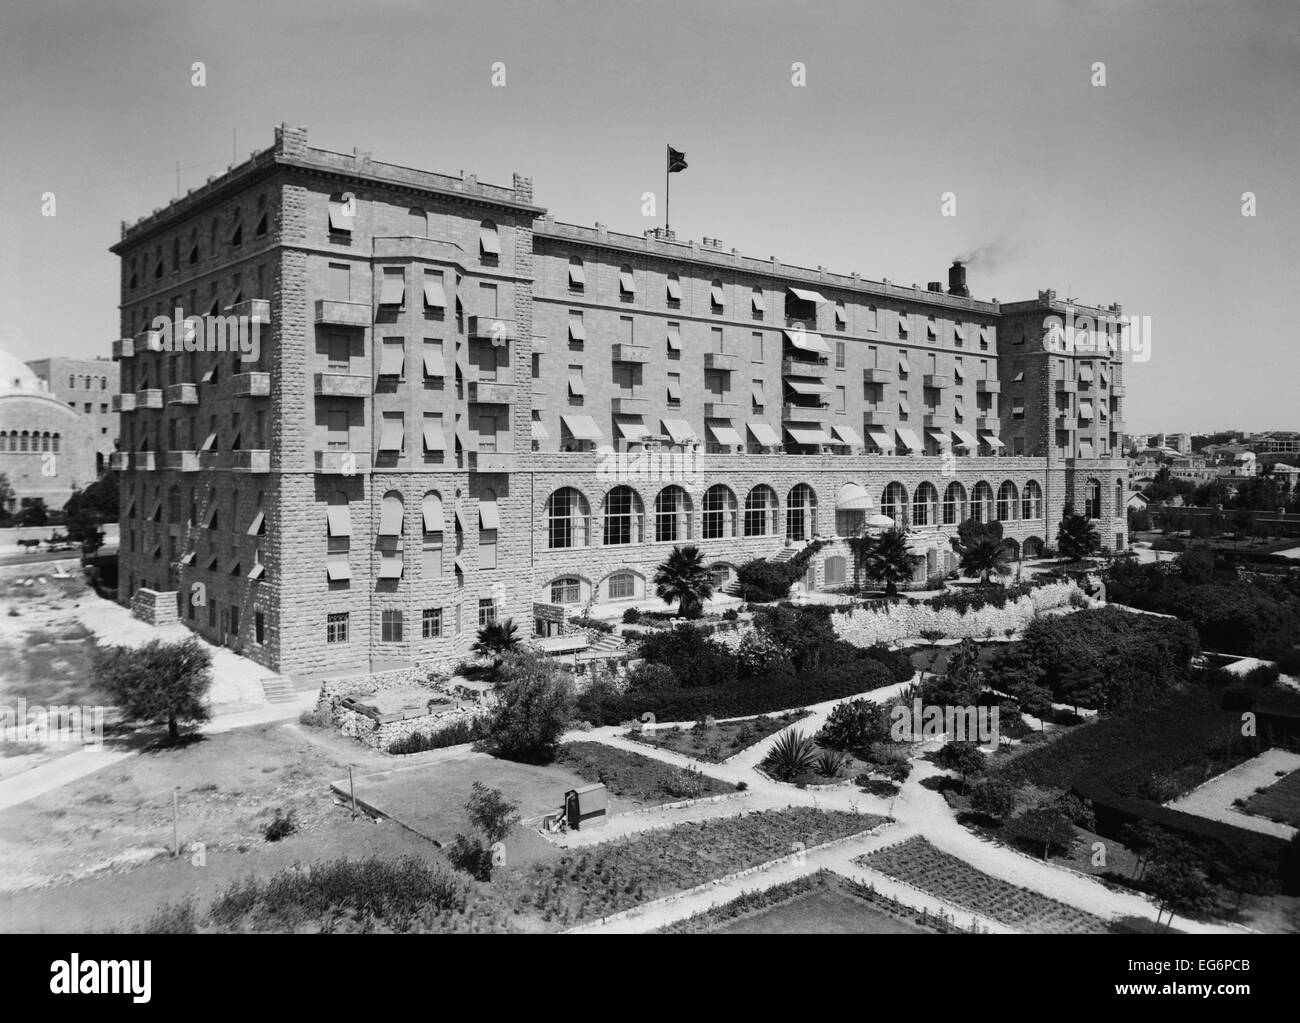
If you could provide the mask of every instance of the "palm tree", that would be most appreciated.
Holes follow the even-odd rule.
[[[960,550],[959,561],[961,572],[966,576],[979,578],[981,584],[988,584],[992,576],[1005,576],[1010,574],[1010,553],[1004,542],[987,538],[977,540]]]
[[[714,586],[702,553],[694,544],[683,547],[674,546],[666,560],[657,567],[654,579],[657,595],[666,603],[679,602],[679,616],[696,618],[702,609],[703,602],[714,594]]]
[[[499,666],[504,656],[516,648],[520,641],[517,635],[517,627],[512,618],[501,622],[493,621],[480,628],[477,633],[476,640],[471,649],[475,654],[493,659],[494,668]]]
[[[1082,560],[1100,549],[1100,538],[1095,524],[1085,516],[1074,512],[1073,507],[1067,505],[1063,510],[1057,536],[1057,545],[1061,555],[1072,561]]]
[[[915,564],[922,559],[909,551],[906,531],[896,526],[882,532],[865,556],[865,573],[869,578],[885,583],[886,596],[894,596],[898,593],[897,584],[911,580]]]

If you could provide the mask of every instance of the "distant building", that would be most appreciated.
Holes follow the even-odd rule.
[[[8,480],[15,493],[5,510],[15,512],[40,497],[51,510],[61,509],[75,489],[83,488],[96,480],[97,474],[88,421],[81,413],[50,394],[44,382],[27,366],[11,355],[0,351],[0,471]]]
[[[48,392],[55,398],[76,409],[87,421],[86,425],[95,453],[96,472],[101,473],[107,470],[110,456],[117,448],[120,417],[117,402],[119,391],[119,365],[108,358],[82,358],[52,357],[29,361],[28,365],[38,378],[45,382]]]
[[[1191,435],[1188,433],[1170,433],[1165,435],[1165,444],[1176,451],[1181,454],[1189,454],[1191,451]]]
[[[1295,454],[1300,453],[1300,433],[1292,431],[1274,431],[1254,435],[1250,438],[1249,447],[1257,454]]]

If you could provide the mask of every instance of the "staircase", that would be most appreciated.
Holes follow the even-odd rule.
[[[780,564],[790,561],[797,555],[802,548],[785,547],[773,557],[768,559],[771,563]]]
[[[589,655],[594,654],[599,655],[616,653],[622,651],[625,645],[621,636],[611,633],[607,634],[602,633],[590,644],[584,653]]]
[[[270,704],[283,704],[297,702],[297,692],[291,680],[285,676],[277,675],[270,675],[259,680],[263,689],[266,700]]]

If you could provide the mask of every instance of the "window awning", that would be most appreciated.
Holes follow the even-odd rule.
[[[786,386],[797,393],[803,395],[813,395],[830,393],[831,387],[819,381],[791,378],[786,380]]]
[[[965,335],[963,326],[959,321],[954,324],[954,338],[957,340],[964,340]]]
[[[394,498],[386,498],[382,504],[380,525],[378,531],[379,536],[399,536],[402,530],[403,508],[401,501]]]
[[[661,421],[665,431],[675,444],[681,445],[699,442],[699,438],[688,421],[680,419],[663,419]]]
[[[898,320],[898,328],[901,333],[906,334],[908,331],[908,315],[900,312]]]
[[[204,519],[205,528],[211,528],[213,523],[217,516],[218,507],[214,498],[208,505]]]
[[[650,431],[639,416],[637,417],[617,418],[615,424],[621,436],[630,441],[639,441],[650,435]]]
[[[766,311],[765,299],[763,293],[759,290],[752,291],[752,307],[753,311],[762,313]]]
[[[422,510],[423,528],[425,532],[442,532],[444,528],[443,505],[440,496],[434,493],[429,493],[424,496],[422,504]]]
[[[1083,401],[1079,403],[1079,418],[1090,420],[1093,418],[1093,411],[1091,402]]]
[[[189,551],[182,555],[180,560],[180,564],[185,565],[192,565],[195,559],[195,551]]]
[[[807,426],[786,426],[785,431],[797,444],[817,446],[832,444],[832,439],[821,427]]]
[[[772,426],[765,423],[751,423],[747,424],[749,431],[760,446],[769,447],[775,447],[780,445],[780,440]]]
[[[585,268],[582,263],[573,263],[571,262],[569,266],[569,280],[570,286],[577,287],[585,286]]]
[[[486,226],[480,226],[480,247],[483,254],[495,255],[499,256],[501,251],[500,246],[499,236],[495,228]]]
[[[905,374],[910,372],[910,365],[905,354],[900,354],[899,359],[899,371]]]
[[[951,431],[957,439],[958,446],[974,449],[978,448],[978,440],[974,435],[967,431],[956,429]]]
[[[925,431],[927,435],[939,445],[941,449],[947,449],[950,445],[950,441],[947,430],[940,428],[927,428]]]
[[[667,281],[667,294],[669,299],[677,301],[681,301],[682,297],[682,291],[679,279],[669,278]]]
[[[580,375],[571,374],[568,379],[568,385],[569,393],[574,396],[585,396],[585,385],[583,379]]]
[[[964,370],[959,366],[954,366],[953,371],[954,378],[956,382],[960,383],[964,382]]]
[[[857,447],[863,446],[863,441],[859,434],[850,426],[832,424],[831,429],[833,434],[837,436],[846,445]]]
[[[729,420],[706,420],[706,426],[708,430],[714,437],[717,443],[730,446],[739,446],[744,442]]]
[[[1025,410],[1024,404],[1013,404],[1012,409],[1012,415],[1023,415]]]
[[[910,414],[910,407],[907,401],[900,399],[898,404],[900,415],[906,415]]]
[[[585,324],[583,317],[571,315],[569,319],[569,336],[571,340],[585,342],[586,338]]]
[[[385,419],[382,426],[379,448],[380,452],[395,451],[400,451],[403,445],[404,427],[403,419]]]
[[[564,426],[575,439],[595,441],[601,439],[602,433],[592,418],[588,416],[572,415],[562,415],[561,419]]]
[[[345,203],[332,201],[329,204],[329,226],[332,231],[345,232],[350,233],[352,229],[353,217],[348,215]]]
[[[1093,447],[1093,442],[1090,440],[1079,439],[1079,457],[1084,458],[1090,458],[1094,456]]]
[[[496,530],[500,528],[498,507],[496,499],[479,499],[478,503],[479,519],[480,528],[484,530]]]
[[[712,285],[710,289],[710,295],[712,304],[719,306],[725,306],[725,296],[723,287],[719,285]]]
[[[1085,363],[1081,363],[1078,367],[1078,380],[1081,382],[1091,382],[1093,378],[1093,374],[1091,366]]]
[[[381,560],[379,575],[379,579],[399,579],[403,576],[404,562],[400,553],[395,555],[385,555]]]
[[[915,452],[923,451],[924,447],[915,433],[911,429],[899,426],[896,430],[897,435],[903,446],[909,450]]]
[[[442,278],[430,278],[426,277],[423,290],[425,303],[428,307],[442,309],[446,308],[446,298]]]
[[[990,431],[980,431],[980,440],[985,444],[996,449],[1004,447],[1005,445],[996,434]]]
[[[797,348],[804,351],[827,355],[831,354],[830,349],[820,334],[814,332],[802,330],[787,330],[782,331],[786,338]]]
[[[405,280],[404,275],[391,274],[385,274],[382,281],[379,305],[403,305],[405,292]]]
[[[1023,382],[1025,378],[1024,372],[1020,371],[1015,374],[1012,379],[1012,382]]]
[[[753,404],[758,407],[763,407],[766,403],[766,399],[764,390],[760,383],[751,386],[751,396]]]
[[[206,451],[213,450],[215,446],[217,434],[214,432],[208,435],[201,446],[201,451]]]
[[[794,296],[799,301],[815,303],[825,303],[826,299],[818,292],[808,289],[804,289],[792,287],[788,289],[790,294]]]
[[[670,380],[667,385],[667,393],[669,402],[680,403],[681,399],[680,386],[679,382]]]
[[[634,277],[632,271],[626,271],[620,270],[620,291],[627,294],[635,294],[636,289]]]
[[[866,426],[866,432],[874,444],[883,450],[892,450],[895,446],[892,434],[890,430],[884,427],[878,426]]]
[[[446,376],[445,360],[441,347],[426,346],[423,358],[425,376],[441,378]]]
[[[856,511],[867,511],[873,507],[873,502],[867,490],[858,483],[846,483],[837,490],[835,506],[837,510]]]
[[[381,360],[379,371],[380,376],[401,376],[404,368],[404,346],[394,343],[384,342],[382,349]]]
[[[261,563],[256,563],[247,575],[250,580],[257,580],[262,578],[266,567]]]
[[[327,508],[327,534],[332,537],[350,537],[352,533],[350,517],[350,508],[346,505],[332,505]]]
[[[330,581],[343,581],[351,579],[350,563],[346,557],[340,558],[330,558],[327,562],[327,576]]]
[[[927,320],[927,337],[937,337],[936,326],[932,320]]]
[[[542,422],[534,420],[530,423],[531,431],[531,438],[534,440],[544,441],[549,439],[549,433]]]
[[[426,451],[445,451],[446,447],[445,436],[441,420],[426,420],[423,426],[423,444]]]
[[[464,517],[462,509],[458,506],[454,511],[454,517],[456,529],[463,533],[468,532],[468,527]]]
[[[265,520],[264,512],[259,510],[255,515],[247,531],[247,535],[256,536],[261,533]]]

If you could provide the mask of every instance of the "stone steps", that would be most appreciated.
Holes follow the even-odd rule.
[[[260,681],[267,702],[271,704],[281,704],[295,702],[297,698],[297,692],[291,680],[283,676],[277,675],[263,677]]]

